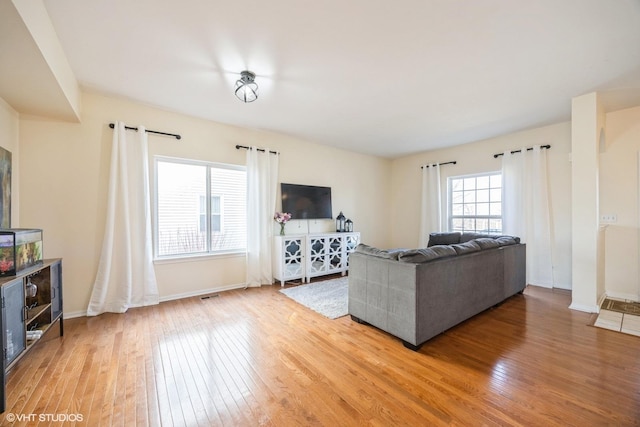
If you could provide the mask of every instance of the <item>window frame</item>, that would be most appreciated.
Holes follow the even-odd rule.
[[[152,214],[153,224],[153,253],[154,261],[166,261],[195,258],[210,257],[222,257],[232,255],[246,254],[246,245],[241,248],[222,250],[212,250],[212,237],[215,235],[221,235],[224,231],[224,197],[220,194],[211,192],[211,175],[212,169],[225,169],[230,170],[243,171],[246,178],[246,166],[240,165],[191,159],[177,157],[158,155],[153,156],[154,171],[153,194],[153,210]],[[205,233],[206,237],[205,250],[197,252],[166,255],[159,255],[159,196],[158,192],[159,188],[158,165],[161,162],[205,167],[206,172],[205,177],[205,183],[206,193],[204,197],[207,201],[206,208],[208,213],[206,226],[209,231],[211,228],[211,198],[215,196],[220,197],[220,219],[220,231]],[[200,225],[199,216],[201,215],[199,211],[195,213],[198,217],[197,223],[199,229]]]
[[[473,232],[487,234],[498,235],[502,234],[504,225],[503,219],[504,205],[504,200],[502,174],[501,170],[481,173],[455,176],[451,176],[447,178],[447,191],[448,195],[447,212],[448,231]],[[454,204],[453,200],[454,196],[453,183],[454,180],[476,179],[477,184],[477,178],[488,177],[491,182],[490,176],[500,176],[500,215],[496,215],[486,214],[480,215],[476,213],[473,215],[454,215]],[[489,225],[492,220],[499,220],[501,225],[500,231],[488,230],[477,230],[477,219],[487,220]],[[473,219],[476,226],[473,230],[469,229],[459,229],[454,227],[454,219]],[[490,203],[495,203],[490,196],[492,189],[497,191],[497,187],[492,187],[491,184],[485,189],[489,191],[489,201],[480,203],[489,203],[489,213],[491,210]],[[477,193],[478,189],[476,185],[474,191],[474,202],[477,206]],[[464,206],[465,202],[460,203]],[[485,190],[484,188],[479,190]]]

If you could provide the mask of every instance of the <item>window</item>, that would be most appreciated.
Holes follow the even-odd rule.
[[[454,231],[498,234],[502,233],[502,177],[500,172],[488,174],[449,178],[449,230]]]
[[[211,229],[213,233],[222,233],[222,195],[212,195],[211,198],[210,212],[211,224]],[[200,196],[199,207],[199,229],[201,233],[206,233],[207,222],[206,221],[207,216],[206,201],[205,196]]]
[[[155,226],[155,257],[170,257],[202,254],[244,251],[246,244],[246,169],[241,166],[159,157],[155,158],[156,181]]]

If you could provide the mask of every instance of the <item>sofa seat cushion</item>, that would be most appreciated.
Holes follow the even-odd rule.
[[[413,263],[422,263],[445,257],[456,256],[457,254],[455,250],[451,246],[445,245],[436,245],[431,247],[419,249],[414,249],[402,252],[398,257],[398,260],[402,262]]]
[[[428,243],[428,247],[439,245],[447,245],[460,243],[460,239],[461,233],[459,232],[437,232],[433,233],[430,233]]]
[[[458,255],[460,255],[479,251],[482,249],[480,245],[474,241],[468,241],[468,242],[450,245],[455,251]]]

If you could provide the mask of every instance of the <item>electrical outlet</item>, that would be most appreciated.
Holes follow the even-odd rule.
[[[601,223],[609,223],[607,224],[616,223],[617,221],[617,215],[613,214],[607,214],[605,215],[601,215]]]

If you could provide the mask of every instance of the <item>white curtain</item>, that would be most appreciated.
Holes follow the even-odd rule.
[[[548,188],[546,150],[536,146],[531,150],[522,149],[519,153],[504,152],[502,158],[503,200],[503,233],[520,237],[522,242],[527,244],[527,283],[547,287],[553,287],[554,283],[552,261],[552,235],[549,194]]]
[[[420,230],[419,247],[426,247],[428,243],[430,233],[442,231],[442,209],[441,186],[440,164],[424,165],[422,168],[422,185]]]
[[[116,122],[114,127],[108,195],[107,215],[101,256],[91,297],[86,315],[92,316],[107,312],[121,313],[132,307],[158,304],[159,298],[152,256],[152,241],[148,167],[147,133],[141,125],[133,138],[127,142],[124,122]]]
[[[247,151],[246,161],[247,167],[247,250],[246,287],[258,287],[264,284],[273,284],[272,265],[272,254],[274,219],[277,190],[279,156],[270,153],[268,149],[259,150],[255,147],[250,147]]]

